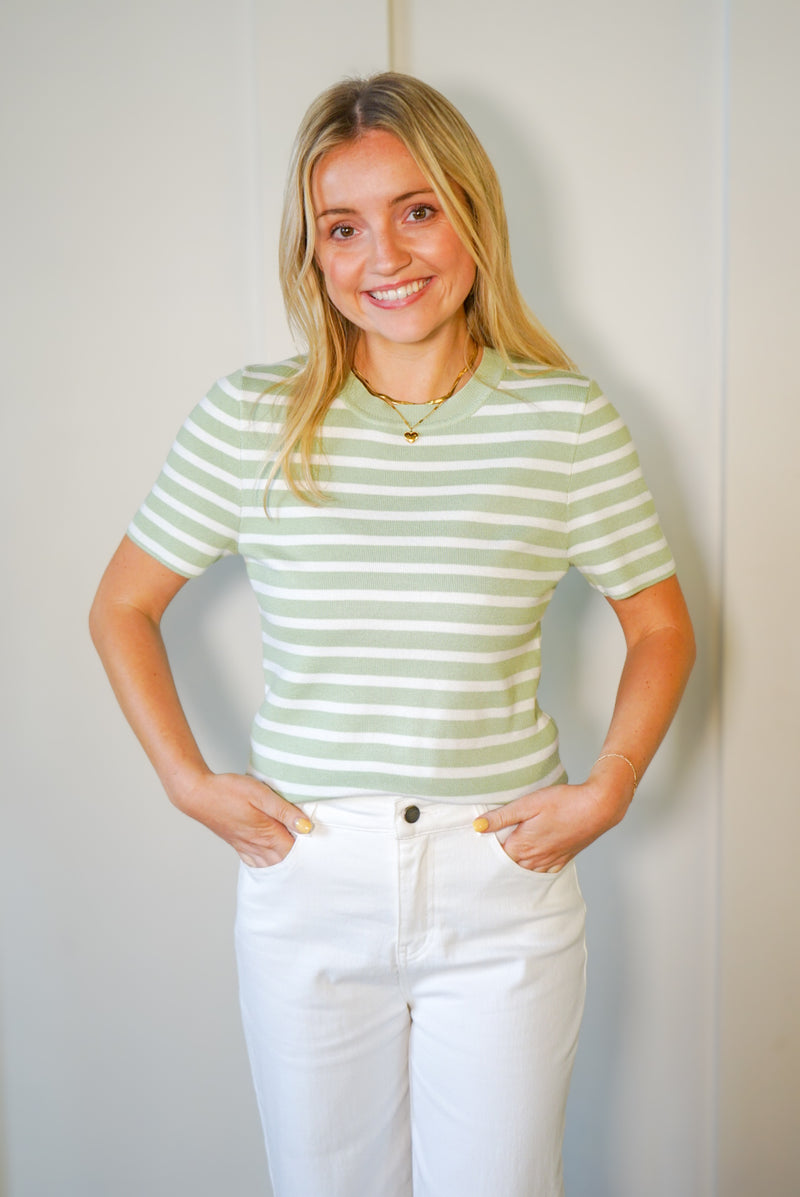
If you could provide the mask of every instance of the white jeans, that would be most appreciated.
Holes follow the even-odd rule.
[[[306,805],[314,826],[277,866],[240,869],[236,934],[243,1020],[266,1142],[275,1197],[487,1197],[556,1197],[563,1193],[561,1154],[567,1093],[582,1014],[585,984],[584,907],[573,864],[558,874],[534,874],[513,863],[495,835],[478,835],[470,824],[486,807],[354,798]]]

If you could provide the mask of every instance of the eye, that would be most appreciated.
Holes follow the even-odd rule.
[[[435,214],[435,210],[431,204],[417,204],[409,211],[409,220],[413,223],[419,223],[425,221]]]
[[[329,235],[332,239],[343,240],[347,240],[352,239],[356,232],[355,228],[350,225],[342,223],[336,225],[331,228]]]

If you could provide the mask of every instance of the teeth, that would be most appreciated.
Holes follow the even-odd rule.
[[[405,298],[410,295],[418,292],[426,286],[429,280],[420,280],[400,287],[379,291],[371,291],[370,295],[374,298],[380,301],[394,301]]]

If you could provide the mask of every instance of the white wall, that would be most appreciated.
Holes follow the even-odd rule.
[[[0,1191],[11,1197],[251,1196],[264,1191],[262,1150],[238,1022],[230,931],[235,865],[227,849],[171,810],[116,710],[88,643],[84,619],[97,578],[187,409],[214,377],[248,360],[280,357],[290,348],[274,278],[276,221],[290,137],[310,97],[338,75],[387,66],[390,14],[398,63],[443,88],[469,116],[498,166],[507,196],[518,274],[531,303],[583,366],[599,377],[631,423],[680,566],[700,638],[700,660],[681,716],[624,825],[587,853],[581,874],[590,909],[590,997],[571,1103],[566,1159],[570,1197],[788,1197],[800,1187],[799,1138],[788,1123],[798,1101],[797,968],[784,946],[797,942],[797,750],[791,719],[800,710],[790,513],[795,512],[797,417],[788,357],[797,314],[798,93],[790,58],[800,30],[793,0],[696,0],[563,0],[559,5],[459,0],[280,4],[266,0],[143,0],[131,10],[100,0],[7,0],[0,19],[4,167],[3,258],[9,305],[3,410],[7,577],[4,589],[4,808],[0,869],[3,935]],[[190,714],[215,767],[242,767],[250,712],[258,691],[255,615],[239,569],[229,561],[183,592],[167,619],[171,651]],[[589,763],[600,739],[621,647],[606,607],[569,578],[547,623],[545,686],[576,775]],[[726,668],[726,725],[721,755],[716,694],[721,663]],[[726,610],[725,660],[718,660],[720,608]]]
[[[716,661],[711,595],[718,587],[722,266],[721,213],[722,42],[719,5],[618,0],[595,6],[575,0],[521,7],[515,0],[493,0],[491,28],[514,31],[513,38],[480,36],[476,6],[455,0],[410,5],[411,68],[453,97],[491,148],[509,206],[514,254],[524,291],[538,312],[587,372],[599,378],[632,426],[685,586],[700,642],[699,665],[677,724],[642,787],[625,825],[587,852],[580,872],[589,910],[589,999],[571,1099],[566,1160],[568,1192],[583,1197],[664,1197],[710,1193],[713,1182],[713,1017],[715,930],[714,877],[707,871],[715,853],[713,714],[709,698]],[[611,615],[577,578],[557,596],[545,626],[545,683],[560,720],[567,763],[578,776],[599,749],[611,703],[621,641]],[[457,55],[441,55],[440,48],[461,21],[473,30]]]
[[[796,65],[800,39],[800,8],[790,0],[770,0],[758,5],[735,0],[731,7],[730,214],[725,461],[727,466],[724,550],[725,657],[720,960],[720,1193],[728,1197],[749,1197],[755,1193],[789,1197],[800,1192],[800,901],[797,850],[800,839],[800,627],[797,614],[800,573],[797,530],[800,429],[800,391],[796,379],[797,334],[800,305],[800,236],[797,229],[800,191],[800,87]]]
[[[3,918],[3,1173],[8,1197],[251,1197],[265,1192],[263,1150],[239,1024],[232,947],[234,862],[228,850],[170,808],[118,713],[88,640],[85,617],[99,574],[156,471],[185,412],[217,376],[243,363],[291,349],[277,311],[277,289],[263,281],[266,242],[276,238],[275,222],[291,135],[305,104],[331,76],[386,67],[386,20],[382,5],[348,0],[347,17],[319,0],[265,5],[242,0],[142,0],[127,6],[103,0],[7,0],[0,17],[4,135],[3,279],[9,316],[4,354],[5,637],[4,806],[0,870]],[[177,673],[205,746],[217,767],[244,767],[248,724],[257,693],[258,639],[252,606],[235,565],[212,572],[169,615]]]

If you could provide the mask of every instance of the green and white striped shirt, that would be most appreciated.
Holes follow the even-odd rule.
[[[627,427],[595,384],[576,374],[526,367],[526,378],[507,369],[497,354],[486,350],[478,375],[420,425],[417,443],[406,442],[401,417],[351,376],[326,417],[317,469],[329,501],[317,506],[298,500],[280,478],[269,489],[269,519],[264,510],[265,465],[284,410],[279,384],[297,368],[298,358],[273,367],[250,367],[219,381],[186,420],[153,489],[128,529],[133,542],[185,577],[198,575],[222,555],[241,553],[261,610],[265,692],[252,729],[251,771],[293,801],[386,794],[456,802],[503,802],[564,779],[555,724],[538,706],[541,620],[558,582],[573,564],[606,596],[625,598],[675,572]]]

